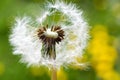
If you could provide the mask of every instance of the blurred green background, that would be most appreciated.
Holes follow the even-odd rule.
[[[120,0],[66,0],[64,1],[75,3],[82,11],[83,9],[83,15],[91,27],[90,33],[91,37],[85,54],[83,59],[77,59],[83,62],[89,62],[90,66],[86,69],[81,68],[77,67],[67,69],[65,68],[60,68],[62,69],[58,71],[58,80],[120,80]],[[0,3],[0,80],[50,80],[50,74],[49,70],[43,67],[37,68],[38,67],[33,67],[27,68],[26,64],[23,64],[19,62],[20,56],[16,56],[12,54],[12,48],[10,45],[8,40],[10,32],[10,28],[11,28],[14,22],[15,17],[18,16],[22,16],[27,14],[34,15],[39,13],[40,12],[41,4],[43,4],[46,0],[1,0]],[[49,1],[51,1],[52,0],[47,0]]]

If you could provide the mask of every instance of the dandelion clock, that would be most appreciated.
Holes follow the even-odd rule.
[[[66,67],[73,64],[79,66],[85,65],[83,63],[79,63],[76,58],[77,57],[82,57],[84,48],[86,47],[88,36],[88,26],[82,16],[82,11],[77,8],[74,4],[62,2],[63,1],[56,1],[53,3],[47,2],[42,9],[40,14],[35,17],[37,18],[29,17],[31,16],[16,17],[14,27],[12,28],[12,32],[10,36],[10,42],[12,46],[13,44],[13,50],[15,55],[21,55],[21,59],[20,61],[24,63],[27,63],[28,67],[31,66],[35,66],[35,65],[39,66],[43,65],[48,67],[48,68],[52,70],[52,75],[51,79],[54,80],[56,80],[56,70],[60,68],[62,66]]]

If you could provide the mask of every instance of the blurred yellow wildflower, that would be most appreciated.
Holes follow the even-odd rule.
[[[33,76],[42,76],[47,73],[45,72],[47,71],[44,67],[40,67],[34,66],[35,67],[30,67],[30,71]]]
[[[58,70],[57,75],[57,79],[60,80],[68,80],[67,77],[67,76],[64,70],[62,68]]]
[[[4,73],[5,69],[5,65],[1,62],[0,63],[0,75],[2,75]]]
[[[42,75],[46,74],[50,76],[51,75],[49,70],[46,70],[48,69],[44,67],[40,67],[34,66],[35,67],[30,67],[30,71],[32,75],[36,77],[37,76],[44,76]],[[63,69],[61,67],[57,72],[57,79],[60,80],[67,80],[67,76]]]
[[[114,69],[115,61],[117,57],[117,52],[115,48],[111,43],[111,41],[112,37],[108,34],[107,29],[106,30],[105,26],[101,25],[96,25],[93,29],[91,33],[93,37],[89,45],[88,49],[90,53],[91,57],[91,62],[93,67],[96,71],[98,76],[101,78],[103,79],[101,80],[120,80],[120,76]]]

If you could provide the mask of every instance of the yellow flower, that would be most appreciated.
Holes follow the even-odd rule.
[[[0,75],[2,75],[4,73],[5,69],[5,65],[1,62],[0,63]]]
[[[114,71],[111,71],[107,72],[107,73],[103,75],[104,80],[120,80],[120,78],[119,74]]]
[[[33,76],[42,76],[47,73],[50,77],[51,73],[50,75],[50,71],[47,70],[47,68],[40,66],[42,67],[35,66],[34,67],[30,67],[30,71]],[[57,79],[60,80],[67,80],[67,76],[65,72],[61,67],[57,72]]]
[[[45,74],[47,70],[43,67],[39,67],[35,66],[34,67],[30,67],[30,71],[33,76],[41,76]]]
[[[104,80],[120,80],[120,77],[118,73],[116,73],[116,71],[114,69],[115,61],[117,57],[117,52],[115,48],[111,43],[111,37],[108,33],[106,28],[104,27],[106,26],[100,25],[96,25],[92,31],[91,33],[92,35],[93,36],[88,48],[89,51],[91,56],[91,62],[93,67],[96,71],[97,75]]]
[[[63,69],[59,69],[57,73],[57,79],[60,80],[68,80],[67,77],[67,76]]]

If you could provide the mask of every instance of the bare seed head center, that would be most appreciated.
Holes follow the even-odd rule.
[[[56,32],[51,31],[51,29],[49,27],[44,33],[45,36],[50,38],[54,38],[54,39],[58,37],[58,33]]]
[[[64,32],[61,28],[60,26],[53,26],[50,28],[48,28],[48,25],[44,27],[41,27],[38,31],[38,36],[41,41],[42,41],[43,45],[42,53],[45,58],[47,57],[51,59],[55,59],[56,57],[56,51],[55,47],[56,43],[57,43],[61,42],[64,38]]]

